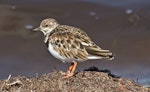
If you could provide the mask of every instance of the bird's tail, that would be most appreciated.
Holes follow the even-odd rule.
[[[97,46],[91,46],[89,47],[90,46],[86,47],[86,51],[90,54],[89,55],[88,59],[103,59],[110,60],[114,59],[114,54],[108,50],[104,50]]]

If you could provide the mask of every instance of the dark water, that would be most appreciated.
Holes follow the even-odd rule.
[[[107,0],[71,0],[73,1],[66,0],[62,1],[56,0],[23,0],[1,0],[0,3],[0,59],[0,79],[6,79],[10,73],[13,76],[21,75],[28,76],[34,76],[37,74],[41,75],[41,74],[50,72],[55,69],[65,71],[69,64],[65,64],[51,56],[44,45],[43,40],[43,36],[41,32],[35,33],[31,32],[32,28],[39,26],[39,23],[45,18],[51,17],[57,19],[61,24],[65,24],[74,26],[82,29],[87,32],[94,42],[100,46],[105,49],[109,49],[116,54],[114,61],[96,60],[88,61],[83,63],[79,63],[77,71],[80,71],[91,66],[96,66],[100,69],[107,69],[111,70],[113,74],[119,75],[126,78],[133,79],[141,84],[146,85],[150,85],[150,22],[150,1],[146,0],[113,0],[115,1]]]

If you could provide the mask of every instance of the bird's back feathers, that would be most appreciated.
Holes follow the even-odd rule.
[[[113,58],[112,53],[108,50],[104,50],[102,49],[93,42],[91,40],[86,33],[78,28],[73,27],[65,25],[60,25],[57,27],[50,33],[47,41],[53,45],[54,50],[56,50],[61,56],[65,58],[65,59],[61,61],[68,62],[72,62],[72,60],[83,61],[89,59],[106,59],[111,60]]]

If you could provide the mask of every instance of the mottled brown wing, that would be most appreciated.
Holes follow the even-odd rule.
[[[55,29],[53,33],[52,33],[50,37],[50,41],[52,44],[55,50],[62,56],[68,59],[84,60],[86,60],[89,54],[87,52],[83,44],[93,44],[90,39],[85,32],[81,31],[80,29],[76,28],[73,27],[73,28],[69,26],[63,26],[65,25],[61,26]]]

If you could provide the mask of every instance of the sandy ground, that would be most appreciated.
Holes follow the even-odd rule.
[[[1,81],[0,82],[0,87],[2,92],[150,92],[150,89],[148,88],[143,87],[131,80],[129,80],[122,78],[117,78],[110,76],[110,73],[99,72],[93,71],[83,71],[76,74],[75,76],[65,79],[62,78],[61,72],[53,71],[55,72],[53,72],[49,74],[45,74],[41,76],[29,77],[20,76],[13,78],[9,77],[8,79]]]

